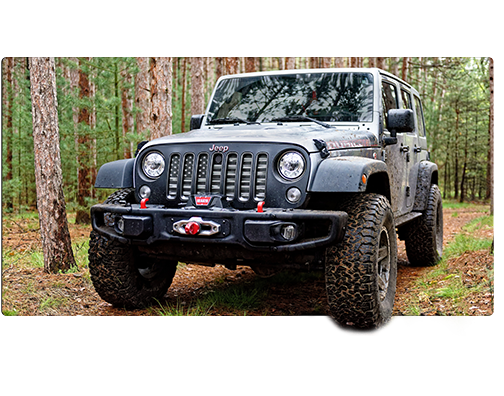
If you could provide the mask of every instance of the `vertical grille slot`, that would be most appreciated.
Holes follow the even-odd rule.
[[[193,173],[194,158],[194,154],[187,154],[184,159],[183,171],[182,180],[182,185],[181,198],[184,200],[188,200],[191,194],[192,179]]]
[[[250,198],[251,190],[252,171],[253,157],[251,153],[245,153],[242,157],[242,162],[241,164],[240,175],[239,196],[240,200],[247,200]]]
[[[210,181],[210,188],[211,194],[220,194],[220,186],[221,176],[223,164],[222,165],[223,158],[222,154],[216,154],[213,156],[213,160]]]
[[[238,157],[236,153],[232,153],[227,156],[227,163],[225,179],[225,193],[226,197],[234,198],[236,181],[238,161]]]
[[[196,194],[206,194],[206,182],[208,166],[208,157],[209,157],[207,153],[201,153],[198,158],[197,174],[196,185]]]
[[[267,173],[268,159],[267,154],[262,153],[257,156],[257,162],[255,180],[255,191],[254,198],[258,200],[264,200],[266,195],[266,179]]]
[[[168,194],[168,199],[175,199],[177,196],[178,179],[180,168],[180,154],[174,154],[171,158],[169,171]]]

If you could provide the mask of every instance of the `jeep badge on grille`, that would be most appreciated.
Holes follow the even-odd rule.
[[[214,143],[209,149],[209,151],[214,152],[220,152],[224,153],[228,151],[229,149],[229,147],[227,146],[216,146]]]

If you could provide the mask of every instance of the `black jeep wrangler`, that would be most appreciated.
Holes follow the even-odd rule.
[[[364,328],[380,326],[391,317],[396,287],[397,269],[397,235],[404,240],[410,264],[420,266],[436,265],[442,253],[443,224],[437,165],[430,162],[421,103],[418,92],[407,83],[380,69],[321,69],[266,72],[225,76],[219,79],[205,114],[191,117],[191,132],[164,137],[144,144],[134,158],[105,164],[99,170],[95,187],[118,189],[106,201],[91,208],[93,226],[89,252],[89,267],[95,289],[104,300],[118,306],[143,307],[162,297],[170,286],[179,261],[210,266],[221,264],[232,270],[238,265],[250,266],[258,275],[268,276],[286,268],[325,271],[327,293],[331,316],[341,324]]]

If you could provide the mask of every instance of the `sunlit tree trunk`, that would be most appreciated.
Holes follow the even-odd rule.
[[[65,202],[62,186],[61,160],[60,156],[55,67],[54,58],[30,58],[30,79],[32,103],[32,111],[37,202],[44,259],[44,271],[54,273],[64,271],[76,266],[73,254],[68,226]]]
[[[152,128],[150,138],[153,139],[172,134],[172,106],[171,102],[172,86],[172,58],[167,57],[150,58],[151,93],[151,102],[152,106],[150,119]]]
[[[148,139],[150,132],[150,115],[151,111],[150,92],[149,58],[144,57],[136,58],[139,71],[135,77],[135,103],[138,110],[136,117],[137,133]]]
[[[376,67],[380,69],[385,70],[385,58],[383,57],[377,57],[376,60]]]
[[[203,69],[203,58],[199,57],[192,57],[191,60],[191,114],[194,115],[203,114],[205,109],[204,106],[204,92]]]
[[[337,57],[333,58],[335,59],[335,67],[338,68],[343,68],[344,66],[344,58],[342,57]]]
[[[225,71],[227,75],[232,74],[234,74],[238,73],[238,58],[236,57],[226,57],[225,60]]]
[[[285,68],[289,70],[295,69],[296,68],[295,65],[296,58],[294,57],[286,57],[285,60]]]
[[[402,64],[402,69],[401,78],[405,81],[406,81],[407,75],[407,68],[409,60],[409,57],[403,57]]]

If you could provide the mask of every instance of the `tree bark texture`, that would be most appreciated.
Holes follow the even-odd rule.
[[[256,58],[254,57],[246,57],[245,60],[245,72],[247,73],[256,71]]]
[[[191,60],[191,115],[203,114],[205,110],[204,89],[204,67],[203,58],[199,57],[192,57]]]
[[[172,57],[157,57],[150,59],[151,91],[151,101],[152,105],[150,121],[151,121],[151,132],[150,139],[154,139],[172,134],[172,105],[171,101],[172,91]]]
[[[54,58],[30,58],[30,71],[35,167],[37,202],[44,259],[44,268],[46,272],[55,272],[67,270],[76,265],[72,250],[66,212],[65,201],[62,186],[62,178],[59,142],[59,133],[57,105],[55,67]]]
[[[127,141],[127,134],[133,132],[134,126],[134,122],[132,113],[133,99],[131,93],[131,89],[132,77],[128,70],[124,69],[121,73],[122,81],[121,93],[122,115],[123,144],[123,158],[131,158],[134,151],[132,142],[128,144]]]
[[[14,58],[10,57],[4,59],[2,63],[3,69],[2,76],[6,76],[6,81],[2,86],[3,90],[2,95],[3,101],[2,105],[5,110],[4,116],[5,118],[5,132],[3,136],[6,147],[6,162],[7,172],[5,180],[8,181],[13,179],[12,167],[13,163],[12,138],[14,134],[13,125],[12,109],[13,105],[13,87],[13,80]],[[13,201],[11,196],[3,198],[7,200],[6,205],[8,209],[13,209]]]
[[[238,58],[236,57],[226,57],[225,60],[225,72],[228,76],[230,74],[234,74],[238,73]]]
[[[146,139],[149,137],[150,125],[151,103],[150,98],[150,85],[149,62],[149,58],[143,57],[136,58],[139,71],[135,77],[135,101],[136,107],[139,111],[136,115],[137,133],[142,135]]]
[[[489,148],[487,166],[487,196],[490,200],[490,213],[493,214],[494,212],[494,175],[493,171],[494,167],[494,151],[493,147],[494,143],[494,62],[491,57],[489,60],[489,76],[490,98],[489,123]]]

